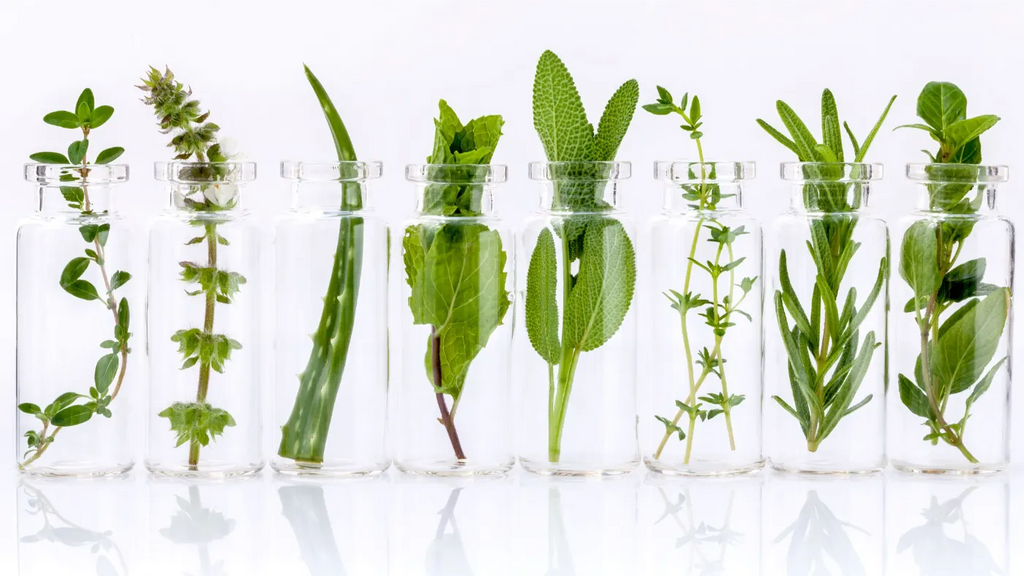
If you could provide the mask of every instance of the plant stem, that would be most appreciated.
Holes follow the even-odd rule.
[[[725,361],[722,354],[721,347],[721,341],[724,337],[716,337],[716,342],[718,365],[724,403],[722,407],[726,425],[731,451],[735,451],[736,447],[731,417],[731,406],[727,382],[725,367]],[[727,310],[726,317],[731,316],[731,311],[737,304],[733,303],[734,297],[735,282],[734,269],[730,269],[729,274],[729,297],[730,306],[734,307]],[[730,264],[735,261],[732,243],[727,241],[726,246],[728,253]],[[715,300],[716,312],[717,315],[717,296]],[[717,293],[717,281],[716,283],[716,295]]]
[[[210,361],[201,361],[200,363],[196,401],[201,404],[206,402],[209,385],[211,366]],[[217,264],[217,224],[212,222],[205,224],[206,232],[208,262],[207,267],[216,268]],[[205,307],[203,332],[209,338],[213,333],[216,298],[215,291],[211,290],[205,294]],[[188,463],[190,470],[197,470],[201,445],[197,440],[192,440],[190,444]]]
[[[454,421],[448,409],[444,395],[440,390],[443,382],[440,355],[440,336],[436,333],[436,328],[432,327],[431,348],[431,360],[433,380],[436,391],[435,395],[441,416],[441,420],[448,434],[456,458],[460,461],[467,460],[462,447]]]

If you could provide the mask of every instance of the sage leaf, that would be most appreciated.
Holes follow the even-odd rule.
[[[528,336],[533,347],[548,364],[558,365],[562,348],[559,339],[559,314],[557,300],[557,267],[555,247],[553,235],[549,229],[545,228],[539,234],[536,246],[531,257],[527,274],[527,287],[525,299],[525,319]]]
[[[563,333],[564,346],[590,351],[604,344],[616,333],[624,319],[632,300],[636,276],[635,255],[631,241],[621,223],[610,219],[595,219],[588,224],[584,236],[584,248],[577,281],[567,300]]]
[[[594,136],[593,126],[588,121],[582,102],[572,78],[562,61],[552,51],[545,51],[540,58],[537,67],[533,90],[533,106],[534,126],[539,135],[548,159],[552,161],[587,161],[593,159]]]
[[[627,131],[633,117],[639,98],[639,86],[636,80],[629,80],[620,86],[608,102],[599,123],[595,139],[592,159],[596,161],[612,161]],[[698,103],[695,97],[694,104]]]

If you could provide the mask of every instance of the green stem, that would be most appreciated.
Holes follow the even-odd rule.
[[[566,416],[568,400],[570,396],[577,363],[581,350],[566,346],[563,336],[562,354],[560,359],[553,411],[549,412],[548,447],[548,454],[549,462],[556,463],[560,461],[562,435]],[[567,307],[571,280],[571,276],[568,241],[565,234],[562,234],[561,243],[562,273],[562,306],[563,314]]]
[[[197,403],[202,404],[206,402],[209,386],[211,367],[210,361],[200,361],[198,386],[196,398]],[[216,292],[210,289],[205,295],[205,305],[203,330],[205,335],[210,336],[213,332],[216,301]],[[208,267],[217,268],[217,223],[206,223],[206,230]],[[188,461],[189,469],[194,471],[198,469],[200,449],[201,445],[197,440],[192,440],[190,444]]]
[[[736,447],[731,417],[731,406],[726,376],[725,363],[721,349],[721,340],[725,337],[718,337],[716,340],[717,355],[720,378],[724,403],[722,407],[727,429],[730,446],[730,451],[735,451]],[[727,320],[731,315],[731,310],[738,306],[738,303],[734,302],[734,295],[735,283],[734,268],[729,271],[729,301],[731,308],[726,313]],[[730,264],[735,261],[732,243],[727,241],[726,246],[728,253]],[[717,296],[715,303],[717,314]],[[717,293],[717,281],[716,283],[716,295]]]

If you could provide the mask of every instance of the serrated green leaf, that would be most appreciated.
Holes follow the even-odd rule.
[[[564,316],[563,337],[563,346],[574,349],[579,348],[585,351],[594,350],[606,342],[618,331],[632,302],[636,276],[635,254],[630,238],[620,222],[610,219],[594,219],[588,224],[584,236],[584,247],[577,281],[569,295]]]
[[[608,102],[600,120],[595,137],[592,160],[599,161],[612,161],[627,131],[633,117],[639,98],[639,86],[636,80],[629,80],[620,86]]]
[[[587,119],[586,113],[572,77],[560,59],[552,51],[545,51],[540,58],[537,66],[533,90],[533,108],[534,126],[539,135],[549,161],[585,161],[593,159],[594,137],[593,127]]]

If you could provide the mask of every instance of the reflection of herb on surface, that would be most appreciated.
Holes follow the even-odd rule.
[[[549,162],[572,162],[562,175],[555,167],[553,210],[567,213],[554,225],[554,234],[548,229],[541,230],[528,269],[525,311],[527,333],[534,349],[548,365],[549,394],[548,419],[548,462],[560,462],[561,444],[570,395],[581,353],[596,350],[613,337],[623,322],[631,304],[635,285],[636,267],[633,245],[623,225],[618,220],[601,215],[612,208],[602,197],[608,179],[606,163],[613,160],[631,122],[640,95],[636,80],[628,80],[613,95],[607,104],[596,132],[588,120],[572,77],[560,59],[553,52],[547,51],[541,55],[536,72],[533,94],[534,123]],[[557,295],[559,284],[557,255],[561,258],[562,313],[560,334]],[[556,252],[555,235],[559,238],[560,254]]]
[[[441,576],[472,576],[472,570],[469,564],[458,526],[455,519],[455,511],[462,488],[455,488],[450,493],[445,506],[439,513],[440,517],[434,539],[428,547],[425,568],[427,574]],[[451,532],[446,531],[450,525]]]
[[[346,573],[334,534],[326,507],[323,488],[319,486],[303,486],[283,486],[277,491],[282,507],[282,513],[291,526],[304,563],[312,576],[335,576]]]
[[[178,510],[171,520],[169,526],[159,531],[162,536],[176,544],[195,545],[199,551],[201,576],[227,576],[223,561],[212,562],[209,547],[211,543],[226,538],[234,531],[236,520],[225,518],[223,513],[203,507],[200,490],[197,486],[189,486],[189,499],[177,497]]]
[[[121,551],[114,540],[112,531],[95,531],[82,527],[68,519],[59,512],[41,490],[22,481],[21,486],[27,497],[27,514],[41,517],[44,524],[42,528],[33,534],[21,536],[18,541],[25,544],[44,542],[56,543],[69,547],[89,547],[93,555],[104,551],[107,555],[97,556],[96,571],[97,576],[115,576],[128,574],[128,569]],[[111,552],[116,556],[120,572],[116,569],[108,556]]]
[[[426,375],[434,389],[440,416],[439,421],[445,428],[456,458],[461,461],[466,459],[456,427],[456,414],[471,363],[484,348],[493,332],[501,325],[510,304],[506,283],[506,255],[499,232],[475,220],[483,216],[485,183],[483,177],[501,135],[501,116],[484,116],[463,124],[443,99],[440,103],[440,118],[436,120],[434,149],[428,160],[428,169],[437,172],[424,188],[423,213],[429,216],[462,217],[467,221],[426,222],[407,227],[403,241],[403,256],[407,282],[412,290],[408,301],[415,325],[431,325],[425,360]],[[452,396],[450,409],[444,395]]]
[[[929,507],[920,513],[926,521],[923,525],[910,529],[899,538],[896,548],[897,554],[910,549],[922,576],[952,574],[975,575],[1004,574],[994,559],[986,544],[971,534],[963,503],[978,487],[972,486],[963,491],[958,497],[940,503],[935,496],[931,497]],[[962,532],[962,540],[956,539],[945,531],[948,524],[953,532],[958,524]]]
[[[658,488],[664,507],[661,517],[654,522],[655,526],[670,517],[684,534],[676,540],[675,548],[690,547],[689,572],[705,575],[725,573],[726,554],[729,548],[743,545],[744,534],[733,530],[730,525],[736,491],[731,491],[721,527],[717,528],[701,519],[695,519],[689,488],[685,489],[685,494],[678,494],[675,503],[671,502],[663,488]],[[710,560],[705,553],[705,549],[715,545],[719,546],[717,557]],[[686,521],[678,517],[685,507]]]
[[[853,402],[869,368],[874,353],[881,343],[874,331],[870,331],[861,339],[859,329],[882,290],[887,276],[887,257],[881,258],[874,286],[858,308],[856,288],[851,287],[842,301],[840,289],[853,258],[862,244],[852,239],[859,217],[854,211],[861,207],[866,192],[857,180],[859,166],[850,166],[850,181],[843,181],[847,176],[838,112],[833,94],[827,89],[822,93],[821,108],[823,143],[819,145],[804,123],[786,103],[777,100],[777,110],[792,139],[758,118],[758,123],[774,138],[796,154],[800,162],[813,163],[802,166],[805,179],[803,193],[805,209],[820,213],[810,220],[810,239],[806,245],[817,269],[808,313],[790,282],[786,251],[782,250],[779,261],[779,288],[774,295],[778,323],[788,360],[788,373],[792,389],[793,406],[777,395],[772,398],[798,421],[807,443],[807,451],[814,452],[844,418],[870,402],[872,394]],[[894,95],[863,143],[858,143],[847,123],[843,123],[855,153],[854,163],[861,163],[896,98]]]
[[[775,538],[774,543],[778,544],[788,536],[791,537],[788,553],[789,574],[810,574],[829,573],[829,559],[837,565],[843,567],[844,574],[859,575],[867,575],[864,565],[847,533],[848,528],[871,537],[870,533],[856,526],[839,520],[819,497],[816,491],[812,490],[807,493],[805,503],[801,510],[797,519]]]
[[[685,402],[676,399],[677,412],[673,418],[654,416],[666,429],[653,457],[657,460],[674,433],[687,442],[683,463],[689,464],[697,419],[708,421],[722,413],[731,450],[735,450],[731,411],[745,399],[744,395],[729,395],[722,345],[728,328],[734,326],[733,313],[752,320],[739,306],[753,288],[757,277],[745,277],[738,284],[735,280],[735,271],[747,257],[735,258],[733,245],[738,237],[748,234],[743,226],[731,228],[717,222],[715,216],[706,212],[716,210],[718,202],[731,196],[721,194],[720,184],[707,182],[707,178],[715,179],[715,163],[705,164],[700,128],[703,124],[699,98],[695,95],[691,102],[686,93],[678,106],[674,104],[670,91],[658,85],[659,98],[656,103],[643,106],[645,110],[657,115],[678,114],[686,122],[681,127],[696,144],[700,168],[700,184],[682,184],[683,196],[699,214],[690,246],[682,292],[670,290],[665,294],[680,317],[683,345],[686,361],[689,393]],[[699,351],[696,363],[700,368],[700,375],[695,377],[693,354],[688,327],[689,312],[705,307],[702,317],[714,333],[714,345],[710,352],[706,346]],[[708,300],[689,290],[695,265],[710,276],[712,287],[712,299]],[[707,241],[717,245],[715,261],[698,262],[695,258],[701,232],[705,227],[709,232]],[[710,373],[719,379],[721,391],[697,397],[699,390]],[[678,424],[684,413],[689,415],[689,425],[686,433]],[[725,290],[719,291],[719,278],[727,280]],[[723,251],[729,260],[722,263]],[[714,407],[703,409],[703,402]],[[742,291],[737,300],[736,287]],[[690,167],[691,177],[697,177]]]
[[[986,269],[986,259],[982,257],[955,264],[977,220],[974,216],[984,201],[985,187],[979,187],[974,199],[967,196],[977,183],[981,152],[980,136],[1000,119],[992,114],[966,118],[967,97],[953,83],[929,82],[918,98],[917,113],[925,123],[903,126],[926,131],[941,147],[936,154],[924,151],[936,165],[927,168],[937,182],[926,185],[929,193],[929,210],[937,214],[951,216],[944,219],[924,218],[913,223],[903,236],[899,273],[915,293],[904,307],[904,312],[913,313],[920,332],[920,351],[912,378],[901,373],[898,378],[901,402],[914,414],[924,419],[929,432],[923,439],[934,445],[941,441],[958,449],[969,463],[979,462],[964,443],[965,428],[973,405],[988,390],[1007,357],[997,360],[986,373],[985,369],[993,359],[1009,316],[1011,295],[1009,289],[982,282]],[[947,408],[951,396],[969,391],[960,420],[949,421]],[[944,323],[940,315],[951,310]]]

